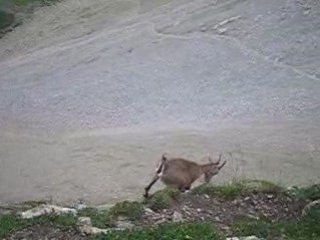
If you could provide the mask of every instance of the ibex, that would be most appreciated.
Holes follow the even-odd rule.
[[[214,175],[218,174],[220,170],[226,164],[225,160],[220,166],[221,156],[221,153],[217,162],[213,162],[210,156],[208,157],[209,163],[200,165],[198,163],[181,158],[174,158],[168,159],[164,153],[156,170],[156,173],[149,185],[145,187],[145,192],[144,197],[148,198],[148,194],[151,187],[158,181],[159,177],[163,183],[168,186],[176,188],[183,192],[190,189],[192,184],[202,175],[204,175],[204,179],[207,184],[210,181]]]

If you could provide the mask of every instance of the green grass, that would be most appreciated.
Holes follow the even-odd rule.
[[[41,6],[48,6],[60,1],[62,0],[14,0],[10,1],[6,4],[0,0],[0,29],[4,29],[14,24],[15,20],[15,16],[12,12],[20,11],[19,12],[19,13],[24,12],[31,9],[31,11],[34,7]],[[4,10],[4,9],[8,9],[9,10]]]
[[[34,4],[43,6],[46,5],[50,5],[54,3],[60,1],[58,0],[13,0],[13,3],[17,6],[25,6]]]
[[[196,187],[192,190],[192,193],[197,194],[206,194],[210,196],[214,196],[222,198],[226,200],[233,200],[238,197],[242,195],[247,195],[251,193],[257,192],[266,193],[272,193],[282,191],[282,188],[274,184],[267,181],[253,180],[248,180],[244,181],[234,181],[221,185],[203,184]]]
[[[165,189],[155,192],[150,198],[150,199],[145,200],[146,205],[151,209],[155,211],[163,209],[170,207],[172,202],[179,194],[180,193],[179,190],[171,188],[165,188]]]
[[[144,213],[144,209],[143,204],[135,201],[124,201],[116,204],[111,208],[108,210],[99,210],[95,208],[89,208],[91,207],[85,208],[83,209],[78,212],[78,216],[83,216],[90,217],[91,219],[92,225],[99,228],[114,227],[115,225],[115,220],[120,216],[122,216],[126,218],[131,221],[135,221],[141,219]]]
[[[12,23],[13,25],[14,19],[14,15],[10,13],[5,12],[0,10],[0,29],[5,28],[11,25]]]
[[[320,208],[316,206],[309,210],[307,215],[302,218],[283,221],[272,222],[267,219],[240,218],[231,227],[233,234],[238,236],[251,235],[268,239],[309,240],[320,240]],[[203,222],[197,222],[189,223],[186,222],[182,223],[168,223],[153,227],[135,228],[119,232],[115,231],[109,234],[95,236],[91,239],[97,240],[110,239],[108,240],[122,239],[126,240],[141,239],[153,240],[154,239],[165,240],[174,239],[178,240],[197,239],[211,239],[216,240],[225,239],[211,224]],[[154,210],[159,210],[170,207],[180,193],[177,189],[166,188],[158,191],[142,203],[134,201],[126,201],[118,203],[108,210],[104,210],[100,211],[95,208],[84,208],[78,212],[78,216],[86,216],[91,218],[93,226],[101,228],[111,227],[115,227],[115,221],[119,216],[123,216],[132,221],[137,221],[143,216],[144,210],[144,205]],[[266,181],[255,181],[243,181],[233,182],[219,186],[208,184],[201,185],[193,189],[193,194],[207,194],[211,196],[217,196],[227,200],[231,200],[241,195],[250,194],[254,192],[271,193],[284,191],[281,187]],[[42,225],[49,224],[65,230],[76,229],[77,225],[77,217],[71,214],[59,215],[54,214],[46,215],[26,220],[19,217],[13,214],[0,215],[0,239],[1,239],[16,231],[38,224]],[[320,185],[313,185],[308,187],[294,188],[286,192],[295,198],[307,200],[315,200],[320,198]],[[26,202],[31,206],[40,204],[38,202]]]
[[[132,221],[139,220],[143,216],[144,212],[144,208],[142,203],[134,201],[124,201],[116,204],[110,209],[110,215],[113,217],[123,216],[127,218]]]
[[[92,225],[95,227],[101,228],[112,227],[114,226],[114,222],[108,210],[103,210],[99,211],[99,210],[95,208],[88,207],[80,210],[79,209],[78,216],[83,216],[92,218],[91,219]]]
[[[36,217],[32,219],[22,219],[19,217],[13,214],[7,214],[9,215],[4,215],[0,216],[0,239],[3,238],[9,234],[19,230],[26,229],[24,228],[30,227],[37,224],[46,224],[51,223],[60,228],[64,230],[75,229],[77,221],[74,215],[70,214],[58,215],[53,214]]]
[[[314,185],[303,187],[294,187],[287,191],[292,196],[296,198],[303,199],[311,200],[313,201],[319,199],[320,199],[320,184],[314,184]]]
[[[285,221],[271,222],[265,219],[256,220],[254,219],[244,218],[236,222],[231,228],[235,235],[239,235],[243,236],[254,235],[258,237],[270,239],[279,239],[280,236],[281,239],[300,240],[320,240],[320,229],[319,225],[320,221],[320,208],[314,208],[308,215],[300,219],[297,219]]]
[[[155,240],[200,240],[225,240],[225,237],[210,224],[208,223],[167,223],[154,227],[142,228],[138,229],[134,229],[122,231],[115,231],[109,234],[105,235],[99,235],[92,238],[92,240]]]

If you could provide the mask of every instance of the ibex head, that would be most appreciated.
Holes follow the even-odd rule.
[[[204,174],[204,179],[206,183],[210,182],[213,176],[217,175],[222,168],[223,168],[226,163],[226,161],[225,161],[221,164],[220,165],[222,154],[220,154],[219,157],[218,161],[214,162],[213,162],[211,157],[209,155],[208,161],[209,159],[210,165],[211,166]]]

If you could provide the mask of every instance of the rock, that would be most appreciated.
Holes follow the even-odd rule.
[[[102,229],[94,227],[90,227],[90,226],[85,225],[80,227],[79,226],[79,230],[82,235],[89,235],[102,234],[106,234],[110,232],[112,230],[110,229]]]
[[[275,195],[269,194],[267,196],[268,199],[272,199],[274,196]]]
[[[202,209],[198,208],[197,211],[199,213],[203,212],[202,211]]]
[[[75,208],[77,210],[81,210],[87,208],[87,205],[80,203],[76,205]]]
[[[134,224],[131,223],[127,221],[118,221],[117,220],[116,225],[119,229],[130,229],[134,227]]]
[[[247,201],[251,199],[248,195],[247,197],[245,197],[244,201]]]
[[[75,215],[77,214],[77,210],[72,208],[68,208],[52,205],[50,205],[44,204],[26,211],[20,213],[21,217],[24,219],[28,219],[36,217],[47,214],[51,214],[54,213],[59,215],[61,214],[65,214],[70,213]]]
[[[314,207],[318,205],[320,206],[320,199],[313,201],[309,203],[303,208],[302,212],[302,216],[306,216],[309,211]]]
[[[205,26],[202,26],[200,29],[201,32],[205,32],[209,29]]]
[[[264,240],[261,238],[259,238],[255,236],[248,236],[244,237],[229,237],[225,239],[227,240]]]
[[[175,211],[172,216],[172,221],[175,222],[182,222],[183,221],[183,217],[181,213],[176,211]]]
[[[85,236],[89,235],[102,234],[100,233],[106,234],[110,232],[112,230],[123,230],[120,228],[105,229],[95,228],[97,227],[92,227],[92,225],[90,217],[79,217],[78,220],[78,228],[81,234]]]
[[[157,225],[164,223],[167,221],[165,218],[162,218],[160,219],[154,223]]]
[[[308,15],[310,12],[310,10],[305,10],[303,13],[303,15]]]
[[[78,225],[81,226],[87,225],[88,226],[92,226],[91,219],[90,217],[79,217],[78,220]]]
[[[227,29],[225,28],[219,28],[216,30],[218,34],[222,35],[226,33],[227,31]]]
[[[204,196],[207,200],[208,199],[210,198],[208,194],[204,194]]]
[[[144,210],[146,215],[152,215],[156,213],[151,209],[149,208],[145,208]]]

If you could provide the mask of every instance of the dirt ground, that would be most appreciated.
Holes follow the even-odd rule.
[[[235,236],[231,227],[235,222],[241,219],[268,219],[268,221],[276,221],[298,219],[301,215],[301,211],[306,204],[306,200],[298,200],[284,193],[276,192],[270,193],[252,193],[243,195],[231,200],[227,200],[220,197],[209,196],[205,194],[192,194],[188,193],[182,194],[174,198],[170,206],[162,210],[146,211],[141,220],[135,222],[135,226],[152,226],[166,222],[176,221],[173,216],[175,212],[180,212],[182,221],[204,221],[212,223],[227,236]],[[64,231],[52,225],[36,225],[10,235],[7,239],[88,239],[88,236],[84,236],[75,230]]]

